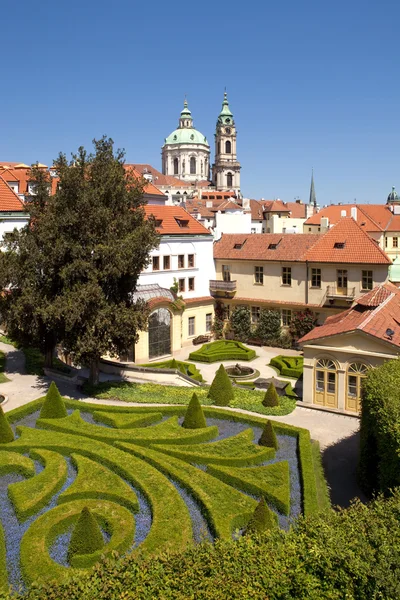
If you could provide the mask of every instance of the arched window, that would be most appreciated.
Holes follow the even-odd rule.
[[[337,379],[336,364],[331,360],[326,358],[322,358],[317,361],[315,371],[315,404],[326,406],[333,408],[337,408]]]
[[[150,315],[148,325],[149,347],[149,358],[153,358],[171,354],[171,313],[165,308],[159,308]]]
[[[225,153],[230,154],[231,152],[231,140],[230,142],[229,140],[225,142]]]
[[[196,174],[196,159],[195,157],[191,157],[190,160],[190,174]]]
[[[227,187],[230,188],[232,187],[233,183],[233,177],[231,173],[228,173],[227,176]]]
[[[368,370],[368,366],[360,362],[356,362],[349,365],[347,371],[347,377],[346,410],[357,412],[359,412],[360,408],[362,385],[362,380],[366,377]]]
[[[178,175],[178,158],[174,158],[173,161],[173,166],[175,176],[177,173]]]

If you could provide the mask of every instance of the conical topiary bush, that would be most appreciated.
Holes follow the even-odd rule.
[[[245,530],[245,534],[254,533],[260,533],[273,528],[277,526],[276,518],[273,512],[269,508],[265,501],[264,497],[262,497],[253,514]]]
[[[227,374],[223,365],[221,364],[215,375],[214,379],[211,385],[209,390],[208,397],[212,399],[214,404],[218,406],[229,406],[230,402],[234,399],[234,393],[231,381]]]
[[[175,358],[173,359],[172,360],[170,364],[170,368],[178,369],[179,367],[179,366]]]
[[[52,382],[46,396],[40,412],[40,418],[62,418],[67,416],[67,412],[62,398],[55,383]]]
[[[0,404],[0,443],[8,443],[14,441],[14,434],[6,416]]]
[[[271,381],[263,399],[262,404],[267,407],[274,407],[279,406],[279,397],[275,387],[274,383]]]
[[[190,429],[204,428],[207,427],[206,420],[201,406],[196,393],[193,393],[192,397],[188,406],[182,425],[182,427]]]
[[[265,424],[263,431],[258,443],[259,445],[273,448],[278,449],[279,445],[277,439],[273,426],[269,419]]]
[[[68,556],[69,560],[76,555],[91,554],[104,547],[105,544],[101,530],[96,519],[87,507],[84,507],[81,512],[73,531],[68,549]]]

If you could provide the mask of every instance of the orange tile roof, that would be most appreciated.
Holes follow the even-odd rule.
[[[264,210],[262,202],[257,200],[251,199],[250,198],[251,219],[254,220],[262,221],[263,219],[263,212]]]
[[[126,171],[132,174],[136,178],[140,180],[143,179],[144,183],[143,190],[145,194],[156,195],[161,197],[167,199],[166,195],[157,188],[153,183],[145,179],[140,172],[131,165],[125,165]]]
[[[214,244],[214,258],[221,259],[253,260],[272,261],[302,261],[308,249],[312,247],[320,237],[318,234],[223,234],[219,241]],[[241,245],[241,248],[235,248],[235,245]],[[273,244],[277,247],[272,248]]]
[[[287,202],[286,205],[289,208],[290,212],[290,217],[293,218],[300,218],[305,219],[306,217],[306,204],[298,202]]]
[[[303,344],[346,333],[359,331],[379,339],[398,348],[400,347],[400,323],[399,319],[400,309],[400,291],[397,287],[390,283],[386,283],[373,290],[374,296],[381,299],[381,302],[376,306],[374,301],[371,305],[363,305],[362,298],[356,301],[353,307],[339,314],[328,317],[323,325],[315,328],[299,340],[299,343]],[[393,331],[393,335],[389,336],[385,333],[389,329]]]
[[[153,182],[155,185],[177,187],[191,187],[190,183],[169,175],[165,175],[150,165],[148,164],[138,164],[127,164],[126,167],[132,167],[142,175],[145,173],[150,173],[153,177]]]
[[[275,305],[282,306],[280,305],[303,309],[307,307],[307,308],[311,308],[320,309],[322,305],[309,303],[306,306],[303,302],[299,302],[280,300],[262,299],[251,297],[253,298],[235,296],[235,297],[231,299],[235,302],[244,303],[242,302],[250,303],[254,305],[264,305],[273,306]]]
[[[23,204],[16,193],[11,189],[1,175],[0,177],[0,212],[24,212],[24,208]]]
[[[224,201],[218,206],[218,211],[223,211],[227,210],[234,211],[244,211],[243,207],[239,205],[236,201],[231,199],[228,199]]]
[[[190,298],[184,299],[185,304],[187,305],[199,303],[212,303],[214,302],[214,298],[210,296],[203,296],[205,297],[200,297]]]
[[[309,262],[328,263],[344,263],[373,264],[390,264],[391,260],[389,258],[376,242],[372,240],[366,232],[350,217],[343,217],[339,222],[325,233],[320,235],[313,247],[309,249],[304,258]],[[345,247],[339,248],[337,244],[344,244]]]
[[[206,206],[206,200],[200,199],[196,197],[192,199],[186,199],[184,203],[186,209],[191,215],[198,214],[205,218],[214,218],[215,211],[211,209]]]
[[[385,230],[393,215],[387,205],[350,204],[346,205],[331,205],[324,208],[307,219],[304,225],[321,225],[321,217],[328,217],[330,226],[336,224],[342,217],[342,212],[345,212],[347,217],[351,217],[351,208],[357,208],[357,222],[365,231],[372,232]]]
[[[30,179],[31,167],[24,167],[22,164],[19,168],[18,165],[22,163],[11,163],[12,165],[16,165],[12,168],[4,168],[4,164],[0,163],[0,174],[6,182],[19,182],[18,193],[24,195],[29,195],[29,187]],[[51,185],[51,194],[55,193],[57,188],[58,178],[56,177],[50,177]],[[43,168],[48,168],[44,166]]]
[[[269,204],[265,206],[265,212],[281,212],[279,213],[286,212],[290,212],[290,210],[284,202],[280,200],[275,200]]]
[[[156,221],[161,221],[161,225],[157,227],[157,232],[162,235],[211,235],[209,231],[199,222],[183,208],[179,206],[151,205],[146,204],[144,208],[147,217],[153,215]],[[184,222],[184,226],[180,226],[178,221]]]

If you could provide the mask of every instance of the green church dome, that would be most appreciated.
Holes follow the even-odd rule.
[[[202,133],[197,130],[193,128],[178,128],[171,133],[165,140],[165,144],[177,144],[181,143],[192,144],[204,144],[208,145],[207,139]]]
[[[389,194],[387,198],[387,203],[394,202],[399,202],[400,200],[400,199],[396,191],[394,186],[392,186],[392,190]]]
[[[227,125],[232,124],[230,125],[234,124],[234,122],[233,115],[229,107],[229,105],[226,92],[224,92],[224,99],[222,104],[222,108],[220,114],[219,114],[217,123]]]

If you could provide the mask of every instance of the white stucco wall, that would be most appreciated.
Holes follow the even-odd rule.
[[[224,213],[218,212],[215,215],[215,229],[214,231],[216,240],[220,238],[223,233],[251,233],[252,222],[251,220],[251,212],[234,211],[230,212],[228,211]]]
[[[15,228],[19,230],[25,226],[29,221],[28,215],[24,215],[23,217],[11,217],[7,218],[0,215],[0,242],[3,238],[5,233],[12,232]]]
[[[146,270],[141,273],[138,282],[139,285],[158,283],[161,287],[169,289],[174,283],[174,278],[178,279],[185,279],[185,292],[177,292],[185,299],[205,296],[209,296],[209,279],[215,279],[215,269],[213,257],[213,238],[211,235],[197,236],[190,235],[186,236],[163,237],[159,247],[151,253],[151,257],[156,256],[160,257],[159,263],[160,269],[157,271],[153,271],[152,260]],[[163,270],[163,256],[170,256],[170,270]],[[178,268],[178,255],[185,255],[185,268]],[[193,291],[188,291],[188,278],[195,278],[195,287]],[[194,253],[194,267],[189,269],[187,256]]]
[[[294,218],[281,218],[277,215],[273,215],[272,218],[267,221],[266,226],[266,233],[303,233],[303,225],[306,219]]]

